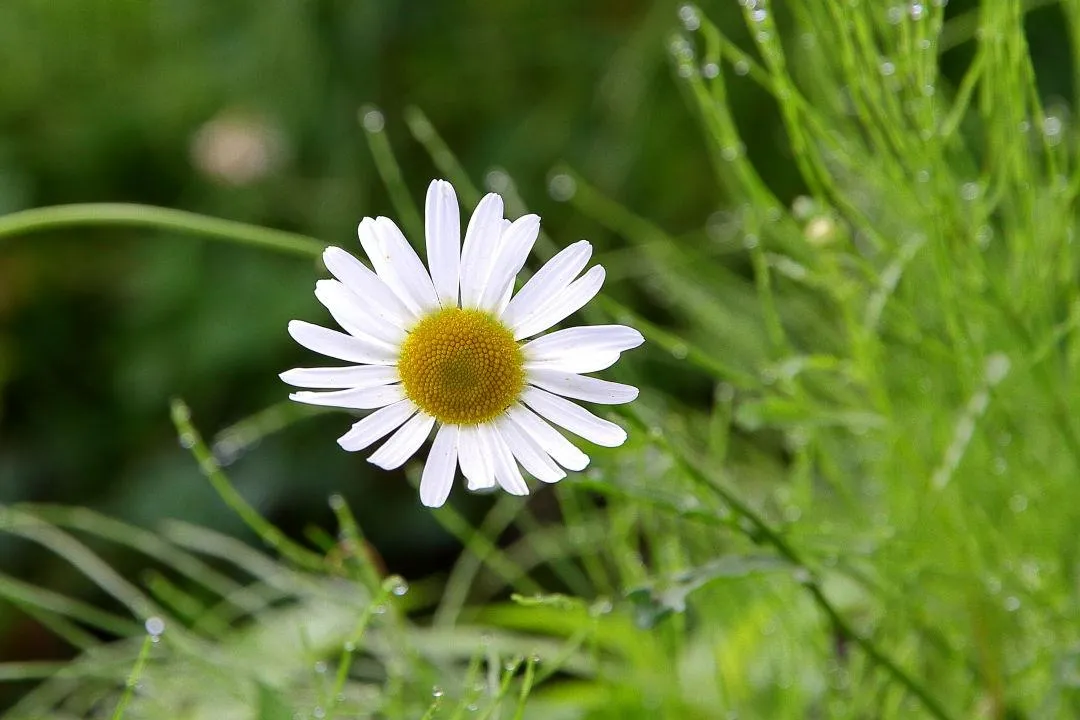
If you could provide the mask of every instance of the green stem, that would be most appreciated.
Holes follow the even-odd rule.
[[[134,666],[126,682],[125,689],[115,709],[112,720],[121,720],[124,716],[126,709],[134,694],[135,689],[140,679],[149,655],[153,640],[151,636],[147,635],[143,642]]]
[[[309,257],[318,257],[327,244],[308,236],[238,222],[210,217],[190,212],[143,205],[119,203],[87,203],[44,207],[20,211],[0,217],[0,240],[41,231],[88,226],[127,226],[160,229],[201,236],[209,239],[222,240]]]
[[[173,399],[171,407],[171,415],[183,446],[189,450],[198,462],[203,473],[219,496],[243,521],[253,531],[268,545],[299,567],[319,571],[323,566],[322,558],[317,554],[297,544],[267,520],[241,496],[232,484],[192,423],[188,406],[181,399]]]

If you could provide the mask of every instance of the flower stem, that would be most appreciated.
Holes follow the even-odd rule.
[[[115,203],[88,203],[44,207],[20,211],[0,217],[0,240],[41,231],[88,226],[127,226],[159,229],[201,236],[211,239],[227,241],[309,257],[318,257],[327,244],[308,236],[177,210],[137,204]]]

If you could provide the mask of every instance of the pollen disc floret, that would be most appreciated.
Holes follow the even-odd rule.
[[[403,343],[398,363],[398,370],[406,396],[420,408],[440,422],[461,425],[475,425],[493,420],[516,400],[524,386],[524,358],[512,332],[491,315],[483,311],[448,308],[425,317],[413,328]]]
[[[584,239],[563,248],[517,289],[514,284],[539,234],[540,218],[533,214],[505,220],[502,197],[491,192],[479,202],[462,236],[458,202],[451,184],[437,179],[428,188],[425,210],[427,268],[395,223],[384,217],[363,219],[357,232],[371,268],[341,248],[327,247],[322,260],[335,279],[317,281],[315,294],[345,333],[294,319],[288,329],[295,340],[308,349],[350,364],[336,367],[295,368],[280,375],[285,382],[304,389],[289,396],[297,402],[367,411],[337,442],[346,451],[361,451],[387,438],[367,459],[387,471],[403,466],[434,435],[420,480],[420,501],[435,508],[445,503],[459,468],[469,490],[500,488],[516,496],[530,493],[521,470],[548,484],[587,467],[590,459],[556,428],[606,447],[620,446],[628,437],[622,427],[587,410],[575,401],[608,405],[630,402],[639,395],[636,388],[589,375],[612,366],[622,353],[643,343],[641,333],[622,325],[576,326],[542,334],[583,307],[600,290],[605,274],[599,265],[586,269],[593,249]]]

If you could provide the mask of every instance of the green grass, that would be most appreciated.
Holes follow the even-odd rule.
[[[673,76],[701,124],[700,147],[710,155],[723,213],[678,236],[649,221],[649,206],[625,207],[568,167],[553,171],[559,198],[626,241],[601,255],[615,279],[587,319],[623,321],[643,329],[649,345],[610,374],[643,387],[641,400],[621,414],[632,438],[553,490],[563,522],[552,524],[515,498],[501,498],[476,528],[449,506],[433,515],[468,548],[448,574],[406,586],[372,564],[360,529],[339,497],[331,500],[340,525],[302,545],[280,533],[237,493],[180,404],[173,406],[179,434],[223,500],[269,545],[259,550],[199,527],[171,523],[151,534],[80,509],[26,505],[2,509],[0,529],[40,544],[66,559],[111,599],[106,610],[0,577],[0,597],[36,617],[83,653],[71,664],[0,663],[0,679],[42,679],[8,715],[13,718],[673,718],[1066,718],[1080,716],[1080,500],[1080,433],[1074,413],[1080,357],[1075,203],[1080,186],[1077,139],[1067,116],[1042,106],[1024,32],[1025,5],[1017,0],[993,0],[947,23],[936,1],[888,11],[875,2],[787,2],[781,30],[770,7],[745,7],[749,46],[740,46],[696,8],[679,11],[685,28],[671,39]],[[0,238],[58,223],[123,222],[162,226],[285,252],[317,255],[318,242],[154,209],[40,210],[0,219]],[[739,126],[728,102],[730,85],[753,82],[773,96],[805,195],[777,197],[754,165],[755,128]],[[480,193],[419,109],[406,118],[415,139],[470,206]],[[381,125],[365,129],[397,215],[415,226],[419,217]],[[134,545],[165,568],[145,583],[119,577],[85,541]],[[952,87],[940,72],[941,53],[953,46],[970,51],[962,80]],[[1072,38],[1080,35],[1080,1],[1054,4]],[[283,432],[307,415],[274,412],[265,432]],[[138,628],[151,616],[165,619],[166,632],[154,643]],[[542,255],[568,241],[549,225]],[[97,643],[86,629],[117,640]],[[1080,50],[1068,57],[1080,76]]]

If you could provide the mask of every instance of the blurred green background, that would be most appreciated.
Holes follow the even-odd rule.
[[[424,111],[474,178],[499,181],[504,170],[560,246],[586,236],[603,252],[619,249],[622,242],[549,196],[551,169],[564,160],[603,191],[676,235],[700,232],[723,206],[694,119],[672,78],[666,37],[676,23],[676,3],[635,1],[453,2],[106,0],[7,0],[0,4],[0,213],[60,203],[110,201],[150,203],[309,234],[352,249],[361,216],[395,214],[369,151],[361,118],[377,106],[413,197],[419,200],[436,170],[403,121],[411,105]],[[6,242],[0,254],[0,504],[26,500],[89,506],[147,527],[168,516],[243,534],[240,524],[199,476],[168,419],[168,398],[183,396],[208,435],[280,401],[287,392],[276,373],[313,361],[284,331],[288,319],[325,319],[310,290],[320,270],[308,261],[143,231],[118,229],[56,232]],[[309,524],[332,526],[326,496],[342,491],[389,567],[413,578],[448,565],[458,548],[423,511],[403,477],[381,473],[333,443],[349,420],[337,413],[302,422],[234,462],[231,476],[247,499],[295,535]],[[779,198],[789,202],[801,191],[774,104],[762,90],[735,78],[730,89],[749,155]],[[39,585],[78,594],[81,586],[61,562],[7,536],[0,537],[0,570]],[[42,629],[4,607],[0,609],[0,659],[46,657],[66,651]],[[1070,70],[1056,57],[1056,23],[1033,12],[1029,29],[1044,96],[1069,95]],[[712,389],[671,375],[671,359],[653,358],[648,383],[707,406]],[[704,3],[706,13],[738,39],[744,32],[735,2]],[[616,271],[606,292],[640,302]],[[964,47],[942,59],[947,74],[964,66]],[[452,501],[465,508],[487,501],[456,494]],[[659,309],[643,307],[644,314],[669,324]],[[960,13],[972,3],[951,2],[948,13]]]

